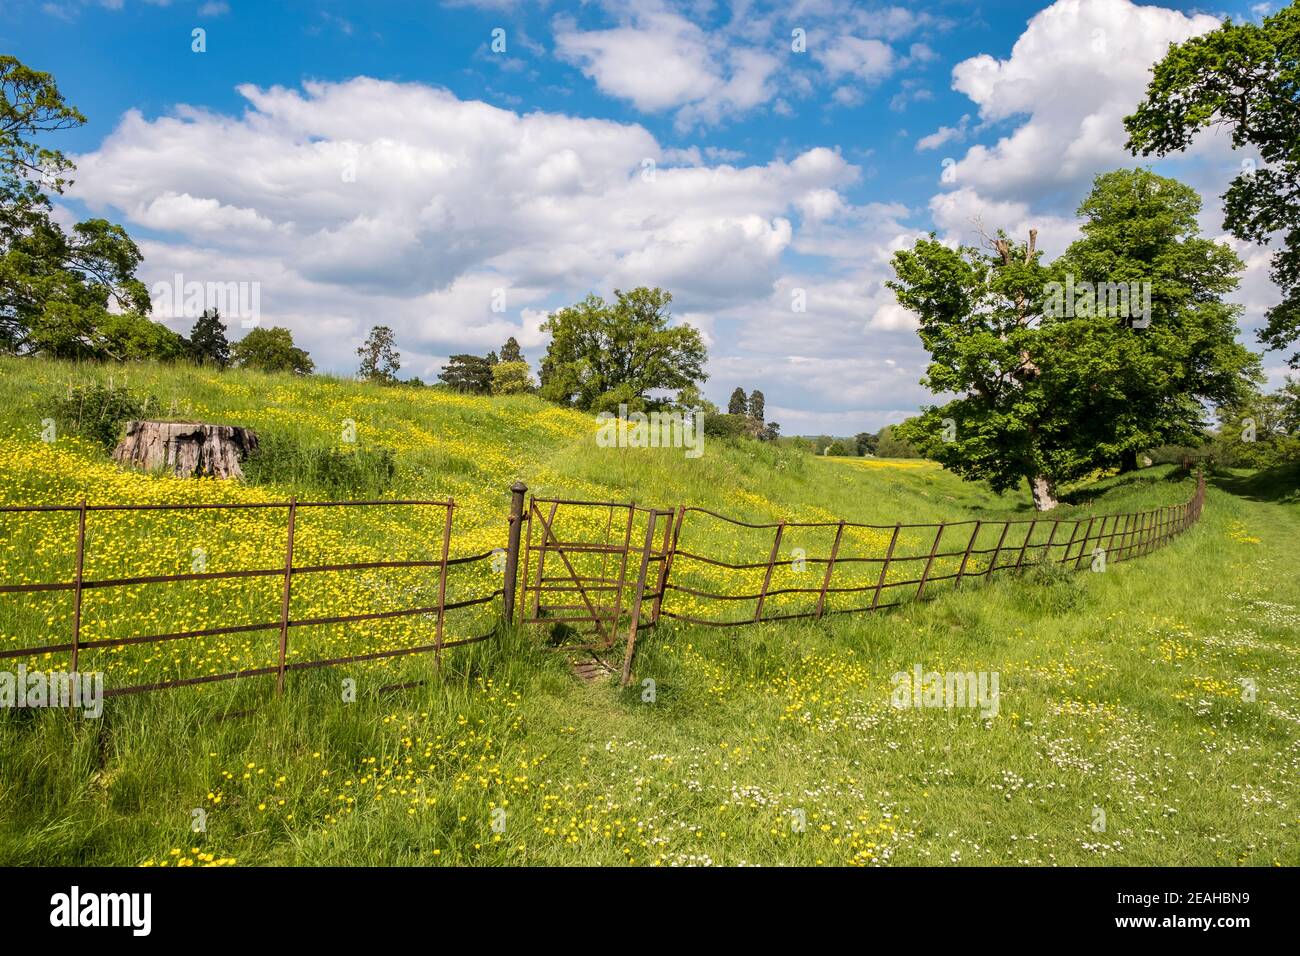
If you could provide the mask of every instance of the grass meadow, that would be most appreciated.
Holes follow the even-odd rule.
[[[268,677],[107,700],[101,720],[50,710],[0,710],[0,864],[207,865],[325,864],[466,865],[1296,865],[1300,856],[1300,584],[1296,581],[1300,476],[1293,470],[1211,474],[1202,522],[1162,550],[1093,574],[1037,565],[882,613],[722,629],[663,624],[641,636],[633,686],[578,680],[540,627],[502,628],[495,640],[447,651],[439,673],[429,655],[292,673],[281,699]],[[155,397],[160,416],[252,426],[275,453],[243,483],[191,481],[119,470],[96,443],[65,433],[41,440],[52,403],[80,383],[124,379],[120,370],[0,359],[0,504],[260,502],[351,496],[314,465],[326,454],[358,455],[354,487],[388,497],[455,498],[452,555],[477,553],[504,545],[509,483],[521,478],[534,494],[705,507],[748,521],[849,519],[874,523],[1031,517],[1025,492],[999,496],[921,461],[815,459],[771,445],[707,443],[699,460],[670,449],[597,449],[594,419],[527,397],[485,399],[335,380],[140,365],[124,375],[130,388]],[[284,512],[92,513],[87,531],[86,576],[184,573],[200,548],[209,571],[282,563]],[[90,639],[276,618],[279,578],[136,586],[87,592],[82,635]],[[301,528],[301,560],[427,559],[440,544],[441,513],[391,507],[306,515]],[[101,669],[109,686],[263,665],[276,657],[276,634],[253,633],[108,649],[82,656],[82,670]],[[294,616],[406,606],[436,586],[436,571],[419,570],[295,580]],[[70,577],[74,515],[0,516],[0,581],[21,583]],[[1061,517],[1140,510],[1188,500],[1195,477],[1165,466],[1067,488]],[[1000,710],[891,707],[892,674],[920,665],[927,671],[997,672]],[[56,594],[0,594],[0,650],[68,640],[72,598]],[[410,617],[294,632],[298,656],[428,642],[432,622]],[[750,556],[772,537],[701,520],[687,525],[691,551]],[[482,562],[452,578],[450,600],[490,591],[498,582]],[[711,588],[751,591],[752,579],[697,567],[681,573]],[[449,640],[495,624],[482,610],[448,616]],[[785,576],[795,547],[824,554],[826,540],[790,535],[780,555]],[[67,662],[55,654],[3,662],[58,670]],[[850,546],[865,554],[881,546],[867,531]],[[365,471],[391,451],[392,474]]]

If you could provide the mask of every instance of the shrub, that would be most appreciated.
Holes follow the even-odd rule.
[[[752,437],[752,421],[747,416],[730,414],[704,415],[704,432],[707,437],[726,438]]]
[[[96,442],[109,451],[120,441],[126,421],[148,417],[149,412],[158,408],[158,401],[154,395],[145,396],[124,386],[110,384],[94,383],[69,388],[66,396],[52,400],[48,406],[51,417],[64,429]]]
[[[1083,575],[1087,571],[1075,571],[1074,565],[1039,559],[1027,567],[1021,581],[1012,582],[1012,586],[1017,588],[1016,599],[1025,609],[1041,614],[1056,615],[1063,614],[1077,607],[1083,600],[1086,594]]]

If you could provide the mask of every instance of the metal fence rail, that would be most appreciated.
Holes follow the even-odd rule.
[[[115,696],[250,677],[276,675],[276,695],[282,695],[287,672],[430,652],[440,664],[442,650],[489,639],[493,633],[449,640],[444,638],[446,612],[490,603],[504,593],[502,588],[473,598],[450,602],[446,600],[449,570],[492,559],[494,552],[452,558],[448,556],[455,501],[385,500],[332,502],[302,501],[292,498],[287,502],[255,503],[91,505],[83,501],[77,505],[0,506],[0,515],[39,512],[71,512],[77,514],[74,579],[69,581],[0,585],[0,595],[66,591],[73,592],[73,620],[70,641],[28,647],[0,649],[0,659],[68,653],[70,671],[77,672],[81,651],[268,631],[277,634],[276,664],[191,677],[106,688],[103,696]],[[280,509],[287,514],[283,564],[272,567],[87,579],[85,567],[88,516],[98,512],[245,510]],[[280,613],[276,620],[113,638],[82,640],[84,592],[132,586],[267,577],[280,578]],[[295,535],[300,510],[379,506],[438,508],[444,512],[439,560],[388,560],[310,565],[294,564]],[[435,604],[361,613],[302,617],[292,616],[293,581],[303,575],[336,574],[350,571],[401,568],[437,568],[439,595]],[[289,661],[290,634],[294,629],[418,616],[434,618],[434,640],[427,644],[320,659]]]
[[[670,569],[681,559],[731,571],[764,570],[762,587],[753,593],[722,593],[670,582],[667,573],[660,582],[660,592],[674,592],[709,601],[754,603],[753,614],[738,618],[703,618],[672,610],[656,600],[655,614],[696,625],[728,627],[757,623],[869,612],[897,606],[908,600],[921,600],[938,585],[951,581],[954,588],[970,577],[989,578],[994,572],[1021,569],[1027,564],[1049,563],[1081,568],[1085,559],[1113,562],[1127,560],[1160,547],[1195,523],[1203,507],[1205,485],[1203,474],[1190,501],[1143,512],[1064,519],[1020,519],[996,522],[977,520],[931,524],[876,525],[846,521],[747,523],[698,507],[681,508],[665,568]],[[774,530],[773,539],[765,560],[735,562],[677,547],[684,515],[696,514],[750,530]],[[770,587],[785,533],[794,529],[835,529],[829,554],[821,557],[801,556],[799,562],[825,566],[818,587]],[[843,554],[846,528],[888,533],[888,544],[882,555]],[[854,565],[879,566],[879,574],[865,584],[833,586],[835,570]],[[807,610],[774,614],[763,614],[770,599],[787,595],[816,596]],[[833,595],[870,593],[870,604],[828,610],[827,599]],[[914,537],[931,538],[928,548],[909,553],[898,550],[903,531],[918,532]],[[903,568],[913,569],[900,579],[890,580],[890,572]],[[981,537],[996,543],[991,547],[976,547]]]
[[[495,558],[502,549],[452,558],[449,554],[455,504],[452,500],[297,501],[261,503],[0,506],[0,515],[61,511],[77,515],[73,580],[0,585],[0,596],[72,591],[73,609],[70,640],[30,647],[0,649],[0,659],[66,654],[75,673],[82,651],[268,631],[277,635],[276,664],[105,689],[105,697],[273,674],[279,696],[289,672],[431,652],[440,666],[442,650],[489,640],[496,632],[446,639],[447,612],[501,601],[502,618],[509,623],[549,625],[557,636],[553,647],[566,651],[611,650],[627,620],[622,682],[630,682],[638,631],[657,626],[662,616],[694,625],[724,627],[877,611],[924,598],[938,588],[1043,563],[1080,569],[1085,561],[1123,561],[1157,549],[1192,526],[1201,516],[1205,491],[1204,475],[1199,475],[1195,492],[1186,503],[1135,513],[1063,519],[970,520],[950,523],[874,525],[847,521],[751,523],[695,506],[661,509],[626,503],[530,497],[525,511],[525,485],[513,484],[501,586],[471,598],[447,601],[449,573]],[[96,512],[198,511],[280,508],[287,515],[283,560],[275,567],[92,578],[85,575],[87,520]],[[279,578],[279,614],[275,620],[90,640],[82,639],[83,601],[87,591],[146,585],[251,578]],[[379,506],[441,509],[443,516],[437,559],[296,564],[295,533],[300,510]],[[437,600],[431,604],[352,614],[294,616],[294,581],[305,576],[409,568],[437,569]],[[290,636],[296,629],[414,617],[433,618],[433,641],[358,654],[289,661]],[[719,522],[751,532],[772,531],[772,541],[752,560],[731,560],[682,547],[683,526]],[[789,533],[833,532],[828,554],[789,561],[822,569],[815,586],[773,585],[777,570],[788,566],[780,551]],[[683,583],[692,568],[713,568],[725,573],[763,572],[759,590],[736,593]],[[688,613],[688,600],[744,609],[743,616],[718,618]],[[885,545],[880,553],[857,553],[851,538],[874,535]],[[775,602],[800,595],[812,602],[806,608],[769,610]],[[589,627],[588,640],[573,643],[574,625]],[[831,604],[854,594],[860,602],[837,608]],[[843,580],[857,568],[862,581]]]

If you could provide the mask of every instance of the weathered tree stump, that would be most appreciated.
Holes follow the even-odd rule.
[[[125,436],[112,453],[114,460],[123,465],[132,465],[150,470],[168,470],[180,477],[214,476],[222,479],[243,477],[241,462],[258,447],[257,435],[253,430],[242,427],[201,423],[169,422],[143,420],[128,422]]]

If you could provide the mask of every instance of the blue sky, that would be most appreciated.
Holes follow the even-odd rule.
[[[49,142],[77,155],[78,180],[65,203],[69,215],[102,214],[125,224],[146,253],[143,279],[258,283],[262,324],[288,325],[324,369],[352,372],[356,346],[373,323],[394,326],[407,373],[432,381],[447,354],[493,349],[514,333],[535,363],[546,347],[538,326],[547,311],[593,292],[657,283],[675,293],[674,314],[702,328],[711,346],[709,396],[722,402],[736,385],[765,390],[769,412],[788,433],[851,433],[902,419],[928,398],[918,383],[926,362],[910,320],[884,288],[890,254],[931,229],[951,241],[976,242],[979,229],[1038,230],[1053,254],[1074,238],[1074,209],[1094,174],[1136,162],[1124,153],[1121,119],[1140,99],[1149,66],[1169,43],[1208,29],[1221,17],[1257,18],[1268,5],[1133,4],[1125,0],[917,4],[633,2],[292,3],[0,1],[0,48],[50,73],[90,123]],[[1219,196],[1244,159],[1211,134],[1185,156],[1156,166],[1195,185],[1207,200],[1202,228],[1220,234]],[[1264,250],[1238,247],[1250,266],[1241,293],[1245,342],[1272,300]],[[190,319],[156,315],[184,331]]]

